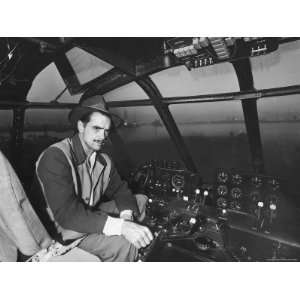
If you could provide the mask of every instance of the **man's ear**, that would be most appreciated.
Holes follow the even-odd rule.
[[[82,133],[84,130],[84,124],[80,119],[77,123],[77,128],[79,133]]]

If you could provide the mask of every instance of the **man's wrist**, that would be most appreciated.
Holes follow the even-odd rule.
[[[121,219],[133,221],[133,214],[132,210],[123,210],[122,212],[121,210],[120,217]]]
[[[109,236],[114,235],[121,235],[122,233],[122,228],[124,221],[124,219],[120,218],[116,218],[108,216],[107,220],[104,226],[103,231],[104,234]]]

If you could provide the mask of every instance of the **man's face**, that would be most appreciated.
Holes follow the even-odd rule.
[[[111,121],[109,117],[98,112],[95,112],[91,114],[89,122],[85,124],[78,120],[78,126],[79,136],[83,144],[85,151],[89,154],[95,151],[99,151],[103,145],[106,138],[111,125]]]

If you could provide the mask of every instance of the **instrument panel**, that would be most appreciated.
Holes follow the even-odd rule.
[[[276,38],[256,37],[246,37],[242,38],[234,37],[188,37],[180,37],[167,40],[166,43],[165,54],[173,54],[177,60],[186,65],[186,67],[190,70],[194,68],[204,67],[210,65],[221,62],[245,58],[251,56],[263,55],[275,51],[278,47],[278,41]]]
[[[284,198],[282,191],[282,182],[279,178],[258,174],[220,168],[216,170],[214,181],[210,183],[205,183],[200,175],[182,168],[178,162],[162,161],[149,161],[139,167],[132,175],[131,186],[134,192],[146,194],[149,198],[147,206],[145,223],[157,237],[152,245],[144,251],[143,259],[147,260],[147,252],[153,253],[153,244],[176,244],[176,251],[184,247],[183,253],[202,261],[223,261],[248,260],[273,259],[282,258],[282,244],[291,252],[300,252],[300,244],[294,234],[287,239],[284,230],[278,231],[283,225],[278,226],[278,217]],[[268,250],[264,247],[260,247],[255,241],[259,239],[265,244]],[[273,251],[275,245],[279,247],[275,255]],[[155,259],[162,257],[160,252]],[[296,258],[300,259],[300,254]],[[248,249],[245,253],[244,248]]]
[[[258,219],[263,220],[265,224],[258,224],[255,226],[262,226],[266,227],[266,222],[271,226],[277,216],[277,212],[280,204],[280,201],[283,197],[280,180],[277,178],[260,174],[254,174],[242,172],[234,170],[218,169],[216,172],[214,186],[214,191],[215,205],[220,209],[228,209],[235,212],[243,212],[252,215]]]
[[[198,193],[202,183],[202,179],[200,174],[189,172],[181,166],[179,162],[163,160],[153,160],[146,162],[135,171],[132,175],[130,182],[132,189],[137,192],[144,192],[150,195],[154,193],[155,195],[166,196],[188,197],[193,194]]]

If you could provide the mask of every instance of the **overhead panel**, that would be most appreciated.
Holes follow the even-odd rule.
[[[264,37],[208,37],[178,37],[167,40],[164,49],[164,53],[168,55],[172,53],[176,58],[190,70],[194,68],[205,67],[209,65],[226,61],[232,61],[246,58],[250,56],[255,56],[264,55],[277,49],[279,40],[278,38]]]
[[[190,71],[184,66],[180,66],[161,71],[150,76],[160,91],[163,97],[188,96],[203,94],[232,92],[239,91],[238,83],[235,72],[231,64],[227,63],[223,63],[204,67],[206,68],[197,68]]]
[[[87,52],[77,47],[75,47],[65,53],[66,55],[71,64],[71,65],[75,72],[81,85],[82,85],[98,77],[112,69],[114,66]]]
[[[299,85],[300,81],[300,41],[295,41],[290,43],[280,45],[277,51],[262,57],[254,57],[250,58],[252,69],[254,81],[254,85],[256,89],[261,89],[279,87],[287,86],[292,85]]]

